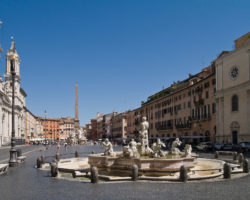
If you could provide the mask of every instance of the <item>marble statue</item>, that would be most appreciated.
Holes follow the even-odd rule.
[[[149,124],[146,120],[146,117],[143,117],[142,119],[142,123],[140,124],[139,137],[140,142],[139,147],[140,155],[150,155],[152,152],[152,148],[151,150],[149,146],[148,135]]]
[[[180,153],[180,151],[178,147],[179,146],[180,146],[182,142],[178,139],[180,138],[176,138],[175,141],[172,142],[171,149],[171,153],[177,155],[181,154]]]
[[[103,145],[105,149],[104,156],[111,156],[111,157],[115,156],[115,153],[113,151],[113,146],[111,142],[106,138],[104,142],[101,144]]]
[[[153,142],[152,149],[153,153],[152,151],[152,157],[156,158],[159,157],[164,157],[165,155],[164,151],[161,150],[162,147],[166,147],[166,145],[158,138],[156,142],[154,144]]]
[[[192,155],[192,146],[190,144],[186,144],[184,149],[185,155],[185,157],[191,157]]]
[[[134,140],[133,138],[128,145],[128,146],[123,147],[123,157],[128,158],[139,158],[140,156],[140,155],[137,148],[137,144]]]

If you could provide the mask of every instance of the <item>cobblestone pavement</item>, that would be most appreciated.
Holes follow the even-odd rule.
[[[215,181],[192,182],[184,183],[162,182],[118,182],[94,184],[50,178],[48,171],[37,170],[35,167],[36,158],[41,155],[47,155],[47,161],[54,158],[56,151],[56,147],[51,147],[46,151],[39,151],[43,146],[31,146],[23,151],[32,151],[26,154],[27,158],[24,163],[15,168],[10,168],[7,174],[0,176],[0,200],[14,200],[18,199],[25,200],[39,200],[56,199],[60,200],[95,199],[106,199],[110,200],[117,199],[121,200],[132,199],[165,199],[177,200],[182,199],[202,199],[228,199],[226,200],[243,199],[245,200],[250,199],[250,175],[244,176],[240,178],[222,181]],[[80,156],[86,156],[93,151],[98,152],[102,151],[102,148],[95,146],[74,146],[76,147],[71,147],[66,151],[63,147],[61,150],[62,157],[73,157],[76,150],[80,151]],[[212,156],[209,154],[202,154],[203,158],[205,156]],[[0,149],[0,155],[4,154]],[[121,149],[120,147],[116,147],[116,149]]]

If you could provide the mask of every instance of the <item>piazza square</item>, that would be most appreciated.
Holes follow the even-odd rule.
[[[249,167],[250,151],[250,32],[247,23],[249,2],[223,1],[139,1],[50,1],[22,2],[16,1],[0,3],[0,49],[0,117],[0,200],[28,199],[155,199],[249,199],[250,193],[249,187],[250,179]]]

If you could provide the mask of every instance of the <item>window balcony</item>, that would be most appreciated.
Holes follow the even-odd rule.
[[[175,125],[176,129],[190,129],[191,127],[191,122],[186,122],[188,123],[181,124],[177,124]]]
[[[173,126],[171,125],[167,125],[169,126],[160,126],[155,129],[158,131],[169,130],[173,130]]]

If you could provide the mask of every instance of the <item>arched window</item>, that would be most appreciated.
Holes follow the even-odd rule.
[[[238,96],[236,95],[235,94],[232,98],[232,111],[238,111]]]

